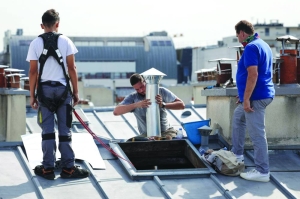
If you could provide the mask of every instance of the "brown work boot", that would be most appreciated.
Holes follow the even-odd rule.
[[[43,165],[39,165],[35,167],[34,172],[37,175],[49,180],[54,180],[55,177],[54,170],[53,168],[49,168],[45,169]]]
[[[62,170],[60,174],[61,178],[85,178],[89,176],[89,171],[85,169],[79,169],[79,166],[74,166],[71,168],[62,168]]]

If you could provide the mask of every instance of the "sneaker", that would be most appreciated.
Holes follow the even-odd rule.
[[[244,162],[244,156],[242,155],[236,155],[237,160],[240,164],[240,162]]]
[[[54,180],[55,177],[54,170],[53,168],[45,169],[43,165],[39,165],[35,167],[34,172],[37,175],[49,180]]]
[[[65,167],[63,168],[61,173],[60,174],[61,178],[85,178],[89,176],[89,171],[88,171],[85,169],[79,169],[79,166],[74,166],[71,168],[65,168]]]
[[[240,176],[245,179],[248,180],[253,181],[268,182],[270,179],[270,173],[264,174],[263,174],[259,172],[255,169],[250,170],[249,172],[245,173],[241,173]]]

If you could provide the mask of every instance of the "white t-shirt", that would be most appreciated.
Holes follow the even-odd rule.
[[[48,81],[58,81],[65,85],[66,85],[66,82],[64,74],[62,68],[54,57],[50,56],[46,61],[43,70],[41,78],[41,82]],[[74,54],[76,54],[78,51],[76,47],[72,41],[66,36],[62,35],[60,35],[58,39],[58,48],[63,58],[64,65],[66,70],[67,75],[68,73],[66,58],[68,56]],[[30,60],[39,60],[39,58],[43,51],[44,46],[42,37],[36,37],[30,44],[27,56],[26,61],[30,62]],[[38,70],[39,72],[40,65],[38,61]]]

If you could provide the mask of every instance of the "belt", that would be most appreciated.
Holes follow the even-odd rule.
[[[54,87],[61,86],[66,86],[61,83],[57,81],[47,81],[45,82],[41,82],[41,85],[46,85]]]

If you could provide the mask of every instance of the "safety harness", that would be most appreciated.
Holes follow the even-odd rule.
[[[56,112],[58,107],[59,107],[63,104],[66,99],[68,95],[68,90],[72,95],[72,93],[69,81],[70,79],[66,72],[62,56],[57,46],[57,44],[58,38],[61,34],[54,32],[50,32],[39,35],[43,40],[44,44],[44,48],[42,53],[40,57],[39,58],[40,67],[39,72],[38,84],[37,93],[37,97],[38,97],[40,102],[41,102],[52,112]],[[61,66],[63,70],[67,85],[65,90],[61,97],[57,100],[52,99],[45,96],[43,93],[41,78],[43,70],[45,63],[49,56],[53,56]]]

